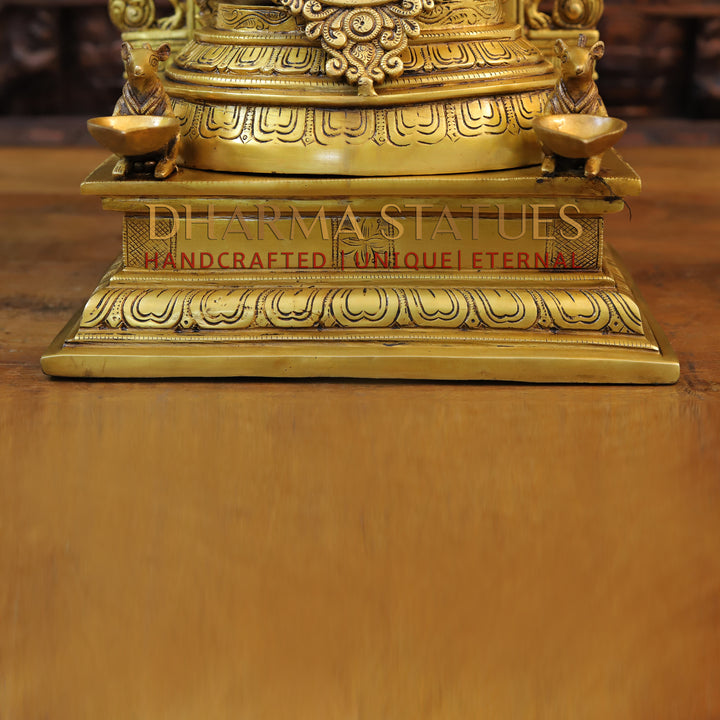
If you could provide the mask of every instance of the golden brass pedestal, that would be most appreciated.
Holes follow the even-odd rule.
[[[611,152],[599,178],[589,181],[577,174],[542,179],[539,167],[461,175],[372,178],[321,178],[236,175],[186,169],[162,183],[148,179],[112,181],[113,159],[100,166],[83,185],[84,192],[101,196],[106,209],[124,212],[123,251],[82,311],[66,327],[41,361],[44,371],[50,375],[100,377],[336,377],[659,384],[676,382],[680,373],[677,360],[603,238],[604,215],[624,209],[623,197],[640,192],[640,180],[615,152]]]

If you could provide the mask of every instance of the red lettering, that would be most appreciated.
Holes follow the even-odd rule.
[[[483,269],[482,256],[483,254],[478,252],[474,252],[472,256],[472,269]]]
[[[318,268],[324,268],[326,264],[326,257],[324,253],[316,252],[313,255],[313,268],[317,269]],[[322,264],[318,265],[317,261],[317,257],[322,258]]]
[[[535,269],[537,269],[541,266],[547,269],[549,265],[549,260],[547,252],[544,257],[537,253],[535,255]]]
[[[298,252],[298,269],[304,269],[308,267],[307,262],[308,252]]]
[[[191,269],[195,269],[195,254],[196,253],[192,252],[190,258],[184,253],[181,254],[181,268],[186,268],[186,260],[187,262],[187,266]]]
[[[250,269],[257,267],[264,269],[264,267],[260,255],[257,251],[253,256],[250,265]]]
[[[503,269],[511,269],[512,267],[512,263],[511,265],[513,253],[509,252],[507,252],[503,254]]]
[[[529,269],[529,264],[528,266],[529,258],[529,253],[518,253],[518,269],[521,268]]]
[[[204,253],[204,252],[200,254],[200,269],[207,269],[213,266],[213,255],[210,253]],[[205,264],[204,258],[209,258],[208,264]]]
[[[245,256],[244,253],[236,252],[233,255],[233,268],[236,269],[240,268],[245,270],[244,260]]]
[[[405,254],[404,260],[405,268],[417,270],[418,268],[419,258],[417,254],[413,252]],[[408,261],[410,257],[414,258],[412,266]]]
[[[154,258],[150,258],[148,253],[146,251],[145,256],[145,268],[147,269],[150,262],[153,262],[156,270],[157,270],[158,262],[158,255],[157,251],[154,255]]]
[[[173,269],[176,269],[176,266],[172,253],[167,253],[164,262],[161,269],[165,269],[169,264]]]
[[[441,269],[451,269],[451,265],[449,263],[451,262],[450,258],[451,252],[442,252],[441,255]]]
[[[220,268],[225,269],[229,269],[230,265],[224,265],[222,261],[223,256],[227,256],[230,254],[227,252],[222,252],[218,257],[218,264]]]
[[[357,268],[367,268],[370,262],[370,256],[368,253],[366,256],[365,262],[364,264],[360,264],[359,259],[360,253],[355,253],[354,257],[355,259],[355,264]]]
[[[374,265],[376,269],[380,266],[387,269],[389,260],[388,258],[388,254],[384,252],[381,256],[379,253],[374,253]]]
[[[434,269],[437,263],[436,258],[436,254],[434,251],[432,254],[432,265],[429,265],[427,259],[427,253],[423,252],[423,267],[426,269]]]

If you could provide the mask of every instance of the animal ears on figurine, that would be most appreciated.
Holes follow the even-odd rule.
[[[598,41],[589,50],[588,54],[597,61],[603,57],[605,53],[605,45],[603,41]],[[555,43],[555,52],[558,57],[563,57],[563,55],[569,51],[569,48],[563,39],[558,39]],[[581,34],[578,37],[577,46],[581,48],[585,48],[587,44],[587,39],[585,35]]]
[[[151,51],[158,60],[159,62],[163,62],[168,59],[171,53],[171,46],[167,43],[163,44],[154,51],[152,47],[149,43],[144,43],[142,47],[147,50]],[[121,45],[121,53],[123,61],[126,62],[130,59],[133,47],[129,42],[123,42]]]

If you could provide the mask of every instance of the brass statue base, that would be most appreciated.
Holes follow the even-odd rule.
[[[63,330],[41,361],[49,375],[83,377],[340,377],[586,383],[671,384],[680,377],[677,359],[603,237],[604,215],[624,209],[623,197],[640,192],[640,179],[613,150],[606,155],[599,178],[585,179],[582,167],[544,178],[539,167],[459,175],[370,178],[320,178],[225,174],[183,169],[162,183],[149,178],[112,180],[113,158],[99,167],[82,186],[84,192],[101,196],[106,209],[124,212],[123,251],[82,311]]]

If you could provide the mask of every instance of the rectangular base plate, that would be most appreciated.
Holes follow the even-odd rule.
[[[553,343],[551,337],[536,343],[513,343],[504,338],[502,343],[444,344],[416,341],[404,343],[276,341],[265,343],[181,344],[97,343],[84,345],[66,342],[75,336],[80,316],[79,312],[56,338],[42,359],[44,373],[56,376],[98,378],[266,377],[285,378],[347,378],[500,381],[537,383],[638,384],[674,384],[680,377],[679,363],[667,340],[640,302],[647,333],[653,336],[660,352],[641,349]]]
[[[622,195],[639,191],[639,179],[620,157],[610,153],[601,185],[576,177],[542,178],[538,167],[484,174],[423,178],[341,179],[244,178],[194,171],[164,183],[113,182],[108,161],[83,185],[85,191],[101,195],[107,208],[125,212],[123,255],[110,269],[83,310],[63,330],[42,359],[43,370],[50,375],[80,377],[325,377],[573,383],[670,384],[679,380],[679,362],[634,289],[628,275],[602,240],[603,215],[623,209]],[[422,204],[428,193],[464,210],[473,233],[452,241],[466,251],[516,249],[519,243],[506,239],[494,214],[477,232],[464,202],[473,202],[484,208],[506,203],[510,214],[525,216],[526,206],[550,208],[545,221],[560,221],[565,203],[575,204],[583,248],[593,250],[588,266],[572,272],[511,270],[477,271],[436,269],[425,272],[364,270],[349,272],[335,261],[347,251],[332,247],[325,236],[292,241],[299,255],[322,251],[334,257],[332,268],[311,273],[301,270],[252,270],[207,269],[149,272],[147,256],[153,254],[149,204],[158,199],[199,213],[209,227],[208,197],[227,215],[240,200],[297,197],[299,193],[312,215],[327,201],[337,214],[349,196],[357,201],[358,216],[371,222],[368,238],[380,241],[370,230],[380,221],[382,204],[403,197]],[[219,244],[203,236],[185,238],[190,245],[154,253],[170,257],[186,251],[209,252]],[[242,239],[221,246],[251,255],[260,239]],[[419,251],[411,241],[406,247],[385,248],[387,256]],[[533,231],[525,255],[546,241]],[[553,239],[566,238],[561,224]],[[133,259],[133,247],[146,264]]]

